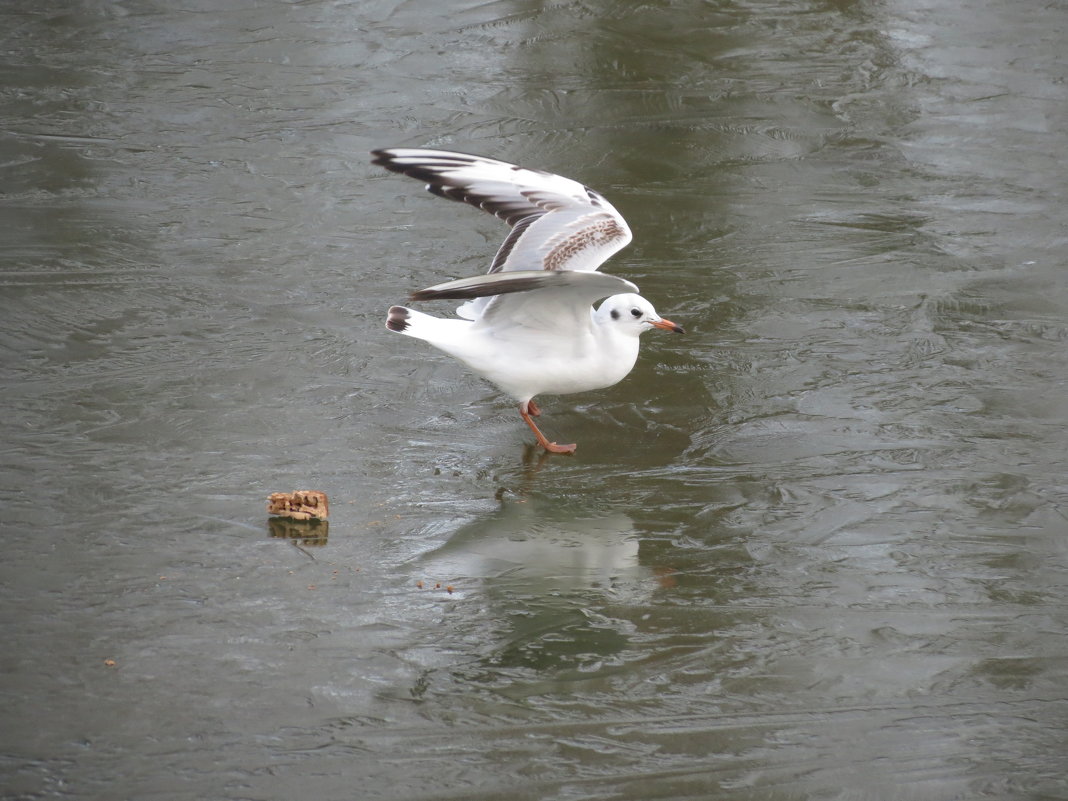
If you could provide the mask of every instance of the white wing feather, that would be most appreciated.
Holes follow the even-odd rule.
[[[492,299],[491,303],[477,322],[476,326],[501,328],[514,325],[532,329],[558,332],[590,326],[590,309],[595,302],[612,294],[637,293],[638,287],[625,279],[597,272],[581,271],[536,271],[511,271],[455,280],[413,293],[412,300],[449,299]]]
[[[596,271],[607,259],[631,242],[632,234],[624,218],[602,195],[576,181],[546,172],[528,169],[492,159],[447,151],[403,148],[374,150],[374,163],[426,182],[426,188],[434,194],[473,205],[506,221],[512,228],[491,262],[490,273],[524,270]],[[468,319],[478,319],[489,304],[488,299],[481,298],[464,303],[457,312]]]

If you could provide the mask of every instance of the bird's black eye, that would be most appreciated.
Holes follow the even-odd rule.
[[[642,311],[638,308],[631,308],[631,313],[634,318],[640,318],[642,315]]]
[[[612,309],[610,313],[611,318],[614,320],[618,320],[620,316],[620,314],[618,310],[614,309]]]

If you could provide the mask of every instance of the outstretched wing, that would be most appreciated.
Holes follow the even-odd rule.
[[[637,285],[618,277],[591,271],[524,270],[503,272],[450,281],[413,293],[411,300],[452,299],[472,300],[492,297],[492,302],[477,322],[476,326],[500,328],[518,326],[531,329],[564,333],[590,326],[590,311],[592,304],[605,297],[623,293],[638,293]]]
[[[491,263],[489,273],[519,270],[595,271],[604,261],[631,241],[632,234],[625,220],[602,195],[573,180],[546,172],[527,169],[493,159],[453,152],[425,149],[392,148],[373,151],[374,163],[425,182],[433,194],[474,205],[506,221],[512,227]]]

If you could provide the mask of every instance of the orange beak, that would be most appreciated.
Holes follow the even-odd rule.
[[[651,323],[653,326],[663,330],[670,331],[680,334],[684,334],[685,330],[680,326],[667,319],[662,319]]]

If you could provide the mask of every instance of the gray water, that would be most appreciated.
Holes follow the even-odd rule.
[[[1065,197],[1068,186],[1068,9],[1058,2],[779,2],[208,2],[7,0],[0,8],[0,351],[2,362],[2,797],[6,799],[1037,799],[1068,799],[1068,346]],[[574,177],[603,192],[630,221],[636,240],[606,268],[630,280],[688,335],[647,334],[635,372],[611,390],[542,400],[545,433],[580,446],[575,457],[540,458],[511,402],[442,354],[383,328],[384,310],[416,288],[482,271],[506,230],[496,219],[425,194],[416,182],[369,165],[369,149],[396,144],[473,151]],[[267,527],[265,495],[304,487],[330,494],[331,524],[304,538]]]

